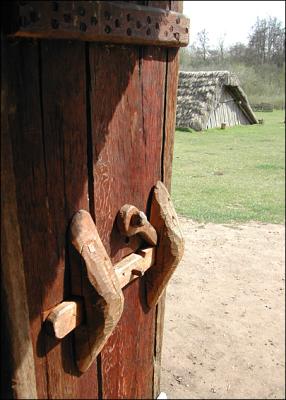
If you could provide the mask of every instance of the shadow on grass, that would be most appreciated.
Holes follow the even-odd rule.
[[[185,132],[189,132],[190,133],[195,132],[190,128],[186,128],[188,127],[184,128],[176,127],[176,131]]]

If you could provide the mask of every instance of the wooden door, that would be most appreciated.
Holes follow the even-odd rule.
[[[124,203],[133,204],[148,215],[150,191],[157,180],[163,180],[170,189],[178,66],[178,49],[158,45],[109,43],[93,41],[30,37],[8,37],[4,34],[2,38],[2,197],[3,229],[2,274],[4,316],[2,342],[5,348],[2,378],[3,397],[30,398],[150,398],[158,395],[164,300],[155,308],[148,311],[145,303],[144,278],[137,279],[124,289],[125,307],[118,326],[94,364],[83,374],[78,373],[74,360],[73,332],[59,342],[48,336],[43,329],[44,313],[73,294],[81,294],[84,286],[72,249],[68,246],[67,231],[72,215],[79,209],[88,210],[94,218],[102,241],[112,261],[116,262],[136,249],[136,243],[132,240],[127,244],[114,225],[116,214]],[[130,7],[137,3],[178,11],[181,2],[167,1],[128,2]],[[44,2],[52,7],[54,28],[64,2]],[[10,5],[6,6],[7,18],[11,14]]]

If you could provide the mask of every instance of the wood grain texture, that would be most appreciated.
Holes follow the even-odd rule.
[[[162,179],[170,194],[171,192],[171,188],[172,166],[174,146],[175,124],[176,102],[176,97],[178,83],[179,55],[176,49],[169,49],[167,53],[168,55],[166,81],[166,98],[164,118],[164,133],[162,159]],[[163,292],[156,308],[155,340],[154,353],[154,368],[153,391],[153,398],[156,398],[160,392],[160,379],[161,367],[162,349],[164,329],[164,324],[165,302],[166,292]],[[182,1],[176,1],[178,2],[173,2],[178,9],[182,8]]]
[[[67,256],[67,229],[73,214],[79,209],[89,209],[88,194],[87,146],[86,82],[85,47],[83,43],[61,41],[53,42],[44,40],[41,45],[43,123],[46,173],[46,187],[48,200],[49,223],[48,228],[52,235],[51,241],[52,245],[49,270],[55,270],[56,276],[50,287],[50,295],[45,298],[44,309],[49,309],[60,302],[66,297],[75,294],[70,286],[70,271],[71,261],[70,252]],[[55,398],[60,397],[65,398],[72,397],[91,398],[97,395],[97,367],[95,363],[87,373],[79,377],[74,360],[72,336],[68,336],[56,345],[50,338],[45,339],[49,350],[47,354],[49,383],[49,397]],[[78,271],[79,281],[83,287],[86,283],[87,279],[83,272]],[[80,268],[79,264],[74,268]]]
[[[154,357],[154,363],[153,386],[153,398],[157,398],[161,391],[160,383],[161,375],[162,346],[163,344],[164,325],[165,309],[166,289],[162,294],[160,299],[156,307],[155,331]]]
[[[94,189],[96,224],[101,238],[114,263],[137,249],[132,244],[133,237],[127,244],[119,233],[114,223],[118,211],[123,204],[131,204],[148,214],[148,200],[151,189],[161,174],[160,158],[162,142],[164,102],[165,50],[156,48],[137,49],[133,47],[90,45],[90,66],[92,90],[91,94],[93,115],[92,126],[94,145]],[[125,305],[121,320],[102,353],[102,376],[103,398],[150,398],[152,394],[154,323],[155,309],[147,313],[143,281],[137,279],[124,289]],[[110,86],[104,85],[107,80]],[[157,97],[152,96],[155,90]]]
[[[150,220],[152,224],[157,230],[159,239],[156,254],[156,262],[154,266],[147,271],[146,275],[147,303],[150,308],[156,306],[161,296],[183,255],[184,247],[184,239],[179,224],[178,218],[169,194],[164,184],[160,181],[158,181],[154,189],[152,200]]]
[[[219,101],[210,113],[209,118],[206,124],[207,129],[211,128],[220,127],[223,123],[227,124],[225,126],[245,125],[250,124],[249,118],[243,113],[243,109],[239,103],[236,98],[234,98],[229,89],[223,86],[221,90]]]
[[[1,176],[1,301],[1,326],[5,314],[5,330],[0,337],[7,337],[6,359],[1,359],[1,375],[8,369],[10,375],[5,382],[1,382],[1,398],[7,398],[11,396],[24,399],[32,398],[37,399],[37,393],[33,349],[30,332],[28,304],[24,272],[24,265],[19,226],[13,159],[9,126],[9,108],[17,105],[10,100],[15,100],[14,96],[9,89],[9,80],[7,68],[7,64],[2,64],[1,73]],[[7,60],[7,41],[2,38],[1,42],[2,56]]]
[[[95,214],[100,236],[114,264],[138,248],[141,243],[132,238],[126,244],[114,225],[116,213],[123,204],[130,203],[149,214],[151,188],[161,176],[161,162],[163,125],[168,126],[164,109],[166,66],[166,51],[160,48],[90,45],[90,51],[85,52],[85,46],[79,42],[57,41],[31,42],[26,40],[12,43],[9,49],[9,84],[14,95],[9,102],[9,130],[12,136],[18,215],[24,262],[38,393],[40,398],[94,398],[102,394],[107,398],[152,398],[152,389],[155,310],[147,311],[143,279],[131,282],[124,290],[126,304],[121,321],[101,355],[102,380],[95,364],[81,378],[76,375],[73,360],[72,337],[66,337],[60,345],[45,336],[41,329],[43,312],[72,294],[82,295],[89,288],[87,278],[80,273],[80,263],[72,249],[66,252],[66,230],[72,214],[80,208],[89,209],[89,200],[93,205],[92,192],[95,206],[90,212]],[[91,81],[91,127],[93,143],[93,160],[89,160],[89,175],[87,171],[87,146],[85,87],[86,66],[90,69]],[[72,278],[72,290],[70,283],[70,267],[74,268],[77,279]],[[168,56],[168,76],[173,58]],[[88,179],[91,184],[94,177],[94,184],[88,193]],[[159,348],[159,342],[156,338],[155,349]],[[168,141],[164,142],[165,155]],[[97,376],[100,378],[98,393]]]
[[[175,121],[176,113],[177,96],[176,96],[178,84],[178,70],[179,66],[178,59],[178,51],[175,49],[169,49],[168,52],[167,72],[166,95],[165,124],[165,129],[164,144],[162,166],[163,164],[163,181],[170,192],[171,188],[171,184],[172,166],[174,146]]]
[[[179,60],[179,52],[175,49],[168,49],[167,54],[166,92],[166,98],[164,114],[164,133],[162,159],[162,172],[161,179],[171,195],[171,186],[172,166],[174,146],[175,124],[176,103],[178,82]],[[166,295],[166,290],[162,295],[156,308],[155,338],[154,353],[154,366],[153,389],[153,398],[157,398],[160,392],[160,380],[161,366],[162,348],[164,328],[165,299]],[[183,1],[169,1],[169,7],[173,10],[182,13],[183,11]]]
[[[127,3],[103,1],[61,1],[54,3],[42,1],[28,1],[15,6],[14,17],[6,28],[7,33],[16,37],[67,39],[76,39],[85,41],[104,42],[139,45],[155,45],[177,47],[187,45],[189,36],[189,19],[182,15],[162,8],[153,8]]]
[[[30,323],[30,329],[33,346],[38,397],[47,398],[46,359],[44,355],[44,342],[38,340],[41,327],[42,298],[45,292],[41,267],[46,261],[47,255],[47,246],[49,235],[46,228],[47,224],[45,181],[45,172],[42,137],[42,125],[40,103],[39,60],[38,45],[27,41],[8,42],[7,55],[3,61],[7,65],[8,77],[8,101],[7,110],[9,125],[9,134],[11,134],[19,226],[23,257],[24,274],[25,274]],[[47,270],[47,281],[51,281],[51,276]],[[40,259],[42,263],[38,264]]]
[[[72,338],[67,336],[60,344],[45,335],[42,329],[42,313],[62,301],[66,295],[70,295],[68,271],[68,261],[66,257],[66,230],[72,214],[80,208],[88,208],[87,192],[86,121],[85,98],[85,53],[83,44],[63,42],[44,42],[39,46],[38,42],[21,41],[17,43],[11,43],[9,57],[9,70],[11,74],[11,85],[15,90],[15,106],[10,108],[9,120],[13,141],[14,165],[16,180],[18,211],[29,305],[31,334],[33,343],[38,394],[40,398],[94,397],[97,393],[97,369],[95,365],[84,377],[78,379],[73,357]],[[71,70],[70,64],[76,68]]]

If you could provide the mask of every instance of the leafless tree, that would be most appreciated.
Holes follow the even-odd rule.
[[[275,18],[270,17],[267,19],[261,19],[257,18],[257,20],[249,36],[249,42],[248,46],[252,53],[253,61],[262,64],[269,63],[273,62],[277,64],[282,64],[283,62],[285,51],[285,28],[282,28],[282,23]]]
[[[208,37],[208,33],[205,28],[202,31],[198,32],[197,37],[198,37],[198,41],[203,55],[203,60],[205,61],[206,59],[208,47],[209,38]]]

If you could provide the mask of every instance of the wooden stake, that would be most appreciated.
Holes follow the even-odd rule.
[[[83,322],[83,313],[82,300],[80,299],[76,299],[78,300],[64,301],[52,309],[48,315],[45,322],[45,328],[47,333],[51,336],[53,336],[58,339],[62,339],[64,337]]]

